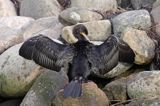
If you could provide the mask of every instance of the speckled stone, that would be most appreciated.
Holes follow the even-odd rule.
[[[56,95],[60,89],[64,88],[64,87],[68,82],[68,78],[64,75],[60,73],[54,72],[56,71],[47,70],[39,76],[33,85],[24,98],[20,106],[51,106],[51,102],[52,100]]]
[[[29,89],[34,81],[37,77],[38,76],[45,70],[40,67],[41,66],[36,65],[33,61],[27,60],[19,56],[19,52],[18,52],[21,45],[22,44],[18,44],[5,51],[4,53],[0,55],[0,87],[0,95],[6,97],[15,97],[24,96],[25,94]]]
[[[127,85],[127,90],[128,96],[132,99],[137,98],[135,99],[142,98],[147,98],[160,97],[160,71],[143,71],[145,72],[141,72],[137,74],[136,74],[132,80],[128,80]]]
[[[115,34],[121,32],[122,32],[128,27],[137,28],[138,30],[138,28],[142,29],[146,29],[150,27],[151,25],[151,20],[149,12],[146,10],[132,10],[134,11],[129,11],[122,13],[121,14],[117,16],[112,19],[113,29]]]

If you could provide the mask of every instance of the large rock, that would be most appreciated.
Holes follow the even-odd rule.
[[[61,31],[63,26],[58,20],[58,18],[54,17],[48,17],[44,18],[41,18],[37,20],[26,29],[23,35],[24,40],[26,40],[31,37],[35,36],[39,34],[44,34],[44,35],[54,39],[56,39],[60,37]]]
[[[150,62],[152,62],[150,61],[154,58],[155,52],[154,53],[155,48],[155,45],[153,41],[150,37],[148,37],[146,32],[144,31],[131,28],[127,28],[124,32],[123,36],[122,37],[122,38],[131,48],[134,52],[135,54],[135,63],[138,64],[146,64]]]
[[[0,24],[0,30],[1,28],[0,33],[0,39],[1,37],[0,42],[0,54],[4,52],[4,51],[10,47],[15,45],[23,41],[23,36],[21,31],[17,30],[11,28],[6,26],[1,26]]]
[[[55,96],[60,89],[64,88],[64,87],[68,82],[68,78],[64,76],[59,73],[49,70],[48,71],[41,74],[35,82],[23,100],[20,106],[51,106],[51,101]]]
[[[152,7],[152,4],[157,0],[131,0],[132,5],[134,9],[146,8],[147,7]]]
[[[160,71],[143,71],[145,72],[141,72],[135,75],[134,76],[132,80],[128,80],[127,83],[127,90],[128,96],[132,99],[137,98],[135,99],[143,98],[147,98],[160,97]]]
[[[36,19],[44,17],[53,16],[58,16],[61,10],[61,7],[57,1],[58,0],[23,0],[21,3],[20,11],[20,15],[25,16],[32,17]]]
[[[0,18],[0,30],[1,28],[0,33],[0,54],[10,47],[15,45],[16,44],[21,43],[23,40],[23,32],[26,27],[34,21],[34,19],[25,17],[12,16],[14,17],[4,17]]]
[[[111,24],[109,20],[98,20],[100,21],[95,21],[83,23],[80,23],[87,27],[88,31],[88,38],[91,40],[99,40],[97,41],[101,40],[99,41],[103,40],[104,41],[107,37],[111,35]],[[62,31],[62,36],[67,42],[72,43],[76,42],[77,40],[74,36],[72,32],[73,28],[75,25],[71,26],[68,26],[63,28]]]
[[[4,17],[0,18],[0,24],[4,24],[3,25],[14,29],[23,30],[35,21],[33,18],[20,16],[11,16],[9,17]]]
[[[117,1],[115,0],[84,0],[86,1],[82,0],[84,1],[80,0],[71,0],[71,7],[76,7],[87,8],[93,10],[97,10],[103,12],[110,11],[108,10],[113,10],[113,11],[117,9]]]
[[[126,78],[123,78],[113,81],[105,86],[103,90],[105,92],[109,99],[110,100],[124,101],[127,100],[127,79]]]
[[[150,27],[151,25],[151,20],[149,12],[146,10],[133,10],[135,11],[130,11],[122,13],[114,18],[112,20],[114,32],[115,33],[123,32],[125,28],[126,29],[128,27],[137,28],[146,29]]]
[[[89,83],[84,83],[82,86],[83,93],[81,97],[75,98],[70,98],[72,97],[65,98],[63,95],[63,91],[59,92],[55,99],[53,101],[53,106],[109,106],[109,102],[107,97],[106,96],[103,91],[100,90],[97,86],[97,85],[92,82],[87,82]]]
[[[132,101],[128,104],[124,106],[160,106],[160,99],[158,98],[153,98],[149,99],[145,99],[131,100]]]
[[[155,24],[156,25],[152,27],[155,27],[156,31],[156,32],[160,37],[160,4],[159,6],[153,9],[152,8],[151,14],[153,18]]]
[[[19,56],[19,52],[18,52],[21,45],[22,44],[17,44],[19,45],[14,46],[6,51],[2,54],[0,56],[0,87],[0,95],[6,97],[13,97],[24,96],[24,94],[28,91],[31,86],[33,82],[40,73],[43,73],[41,72],[45,70],[41,68],[41,67],[37,65],[32,61],[27,60]]]
[[[103,18],[101,14],[98,14],[98,13],[87,9],[74,7],[73,8],[69,8],[65,10],[60,13],[59,18],[60,22],[64,24],[64,25],[68,25],[80,23],[91,21],[97,20],[101,20]]]
[[[17,14],[16,15],[16,10],[13,3],[9,0],[0,0],[0,17],[9,16],[16,16]]]

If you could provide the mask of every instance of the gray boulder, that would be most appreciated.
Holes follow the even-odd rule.
[[[21,45],[22,44],[18,44],[5,51],[4,53],[0,55],[0,87],[0,95],[6,97],[15,97],[24,96],[24,95],[29,89],[34,81],[37,77],[38,76],[45,70],[40,67],[41,66],[36,65],[33,61],[27,60],[19,56],[19,49]]]
[[[130,11],[122,13],[121,14],[117,16],[112,19],[113,29],[115,34],[121,32],[125,31],[123,30],[126,29],[128,27],[137,28],[138,30],[138,28],[142,29],[146,29],[150,27],[151,25],[151,20],[149,12],[146,10],[132,10],[134,11]]]
[[[0,24],[4,25],[5,26],[9,27],[13,29],[23,30],[35,21],[33,18],[20,16],[11,16],[7,17],[1,17],[0,20]]]
[[[111,100],[123,101],[127,100],[127,78],[123,78],[113,81],[105,86],[103,89],[103,90],[108,97],[110,101]]]
[[[32,24],[28,26],[24,32],[23,37],[24,40],[26,40],[31,37],[41,34],[42,34],[51,38],[56,39],[60,37],[61,31],[63,27],[63,26],[58,20],[58,18],[54,17],[45,17],[47,18],[42,18],[38,19]]]
[[[150,99],[140,99],[131,101],[129,104],[125,105],[126,106],[160,106],[160,99],[158,98],[152,98]]]
[[[140,99],[138,98],[142,99],[146,98],[149,99],[154,97],[155,99],[156,97],[159,98],[160,96],[160,71],[143,71],[145,72],[141,72],[133,76],[135,77],[132,77],[132,75],[130,76],[134,79],[130,80],[128,80],[127,83],[127,90],[128,96],[132,99],[137,98],[135,99]]]
[[[20,106],[51,106],[51,102],[52,100],[56,95],[60,89],[64,88],[64,87],[68,82],[68,81],[67,77],[64,76],[59,73],[49,70],[45,72],[40,75],[35,82],[29,91],[26,95],[22,102]]]
[[[153,18],[155,24],[154,28],[155,26],[156,32],[160,37],[160,5],[158,6],[157,7],[152,9],[151,14],[151,15]]]
[[[102,15],[98,14],[98,13],[87,9],[75,7],[71,7],[73,8],[69,8],[65,10],[60,13],[59,18],[60,22],[64,24],[64,25],[68,25],[80,23],[91,21],[97,20],[101,20],[103,18]]]
[[[113,11],[117,9],[117,1],[115,0],[84,0],[86,1],[80,0],[71,0],[71,7],[76,7],[87,8],[93,10],[97,10],[103,12],[110,11],[108,10],[113,10]]]
[[[10,47],[22,42],[23,40],[23,32],[27,26],[33,22],[34,20],[34,19],[26,17],[13,16],[11,17],[4,17],[0,18],[0,39],[1,37],[0,42],[0,54],[4,52],[4,51]]]
[[[131,3],[134,9],[138,9],[148,7],[152,7],[152,4],[157,0],[131,0]]]
[[[0,3],[0,17],[11,16],[16,16],[17,14],[16,15],[16,10],[13,3],[9,0],[1,0]]]
[[[26,16],[31,17],[36,19],[44,17],[53,16],[58,16],[61,10],[61,7],[57,1],[58,0],[24,0],[21,2],[20,11],[20,15],[22,16]]]

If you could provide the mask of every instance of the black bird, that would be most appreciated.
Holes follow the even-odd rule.
[[[89,33],[84,25],[78,24],[80,25],[75,26],[73,30],[73,32],[74,36],[79,39],[76,43],[63,45],[55,42],[49,38],[45,36],[41,35],[33,37],[24,42],[19,51],[19,55],[27,59],[32,60],[33,60],[38,64],[44,67],[59,72],[62,67],[69,66],[68,71],[69,78],[71,79],[70,83],[64,88],[64,96],[66,97],[70,96],[73,97],[77,97],[81,96],[82,92],[82,83],[87,82],[87,77],[93,72],[99,71],[101,73],[105,73],[115,67],[118,63],[118,61],[133,62],[134,60],[134,53],[127,44],[122,41],[115,36],[111,36],[106,39],[103,44],[99,45],[95,45],[89,42],[85,36]]]

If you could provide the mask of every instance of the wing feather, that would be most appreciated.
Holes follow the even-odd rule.
[[[55,71],[59,71],[63,64],[64,63],[66,63],[72,60],[73,56],[73,50],[72,46],[60,44],[56,42],[55,42],[49,38],[45,36],[41,35],[40,35],[31,38],[24,42],[19,51],[19,55],[27,59],[32,60],[33,60],[38,64],[44,67]],[[57,61],[60,61],[61,64],[57,64]],[[64,59],[60,57],[65,57],[65,59]]]
[[[135,55],[133,50],[130,48],[128,44],[123,41],[124,40],[119,39],[118,45],[119,49],[119,61],[123,62],[132,63],[133,63],[135,59]]]
[[[100,73],[103,74],[108,71],[109,71],[113,68],[118,64],[119,55],[117,39],[115,36],[111,36],[107,38],[104,43],[98,46],[93,46],[90,48],[90,52],[88,54],[88,59],[92,66],[92,70],[96,71],[97,73],[98,69]]]

